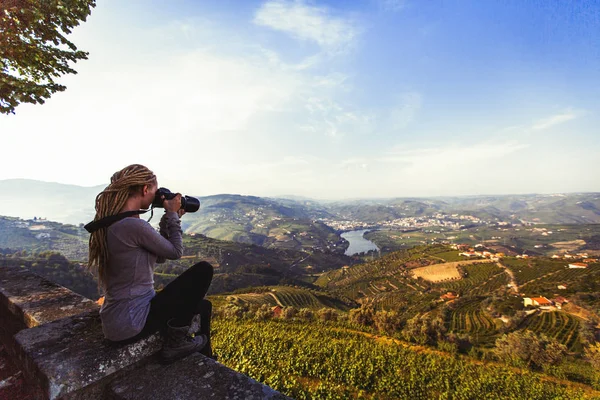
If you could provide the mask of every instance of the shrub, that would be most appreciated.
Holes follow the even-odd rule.
[[[359,308],[351,309],[349,312],[349,319],[352,323],[360,325],[368,326],[372,326],[374,323],[374,318],[375,312],[373,306],[364,305]]]
[[[416,316],[408,320],[406,326],[402,332],[402,334],[406,340],[412,341],[421,344],[435,344],[439,341],[444,339],[446,330],[443,320],[440,318],[431,319],[431,317],[423,315],[424,316],[416,315]]]
[[[272,318],[273,316],[273,312],[268,304],[263,304],[256,310],[255,315],[255,319],[260,321],[264,321]]]
[[[538,336],[530,330],[513,332],[496,340],[496,346],[493,353],[500,359],[510,364],[517,366],[526,366],[529,368],[541,369],[545,366],[552,365],[557,365],[563,361],[567,352],[567,348],[557,341],[542,334]]]
[[[400,319],[397,313],[393,311],[379,311],[375,313],[373,318],[376,328],[381,332],[389,334],[393,333],[399,329],[401,325]]]
[[[586,360],[590,363],[595,370],[600,372],[600,343],[596,343],[587,346],[584,350],[584,356]]]
[[[228,319],[240,319],[244,317],[247,312],[246,308],[240,305],[230,303],[226,305],[220,309],[217,315],[220,315]]]
[[[333,321],[337,320],[337,314],[335,310],[330,308],[323,308],[319,310],[318,309],[317,314],[318,318],[322,321]]]
[[[304,320],[309,321],[313,320],[314,318],[314,313],[311,309],[307,308],[301,308],[298,313],[298,317]]]
[[[292,306],[288,306],[290,307],[284,307],[282,311],[281,316],[284,319],[289,320],[293,318],[297,315],[298,312],[296,308]]]

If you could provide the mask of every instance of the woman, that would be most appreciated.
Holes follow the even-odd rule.
[[[164,362],[169,362],[197,351],[209,357],[213,357],[210,339],[210,320],[213,306],[204,297],[212,281],[213,269],[209,263],[201,262],[191,267],[156,294],[153,285],[153,269],[156,263],[181,258],[183,251],[182,232],[179,219],[185,212],[181,207],[181,194],[168,201],[162,197],[165,211],[159,224],[160,234],[147,222],[138,216],[154,202],[158,185],[156,175],[143,165],[133,164],[113,174],[111,182],[96,198],[96,214],[92,226],[89,244],[89,267],[97,271],[99,282],[105,293],[105,299],[100,311],[104,335],[110,341],[121,343],[134,341],[159,330],[167,337],[161,353]],[[200,313],[200,332],[190,332],[191,318]]]

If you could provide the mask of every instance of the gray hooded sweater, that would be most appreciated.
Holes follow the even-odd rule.
[[[179,217],[176,212],[166,212],[162,217],[160,223],[160,234],[146,221],[140,218],[133,217],[125,218],[111,225],[107,232],[107,240],[109,255],[106,271],[106,289],[105,300],[100,311],[104,336],[108,339],[114,341],[124,340],[134,336],[143,329],[149,312],[151,299],[155,296],[153,274],[153,268],[157,262],[162,262],[166,259],[177,259],[181,257],[183,252],[182,233]]]

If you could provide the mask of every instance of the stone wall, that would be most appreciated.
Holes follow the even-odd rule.
[[[33,398],[48,399],[164,399],[284,399],[288,398],[274,390],[199,354],[195,354],[169,365],[161,365],[158,361],[157,352],[161,349],[162,339],[158,333],[132,344],[116,346],[103,338],[97,304],[24,268],[0,266],[0,338],[14,364],[21,370],[29,392]]]

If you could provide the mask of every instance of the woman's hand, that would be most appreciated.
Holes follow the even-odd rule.
[[[163,206],[166,211],[178,212],[178,215],[180,210],[186,212],[183,210],[181,210],[181,197],[182,197],[180,193],[177,193],[175,197],[173,199],[169,200],[165,200],[163,195]]]

